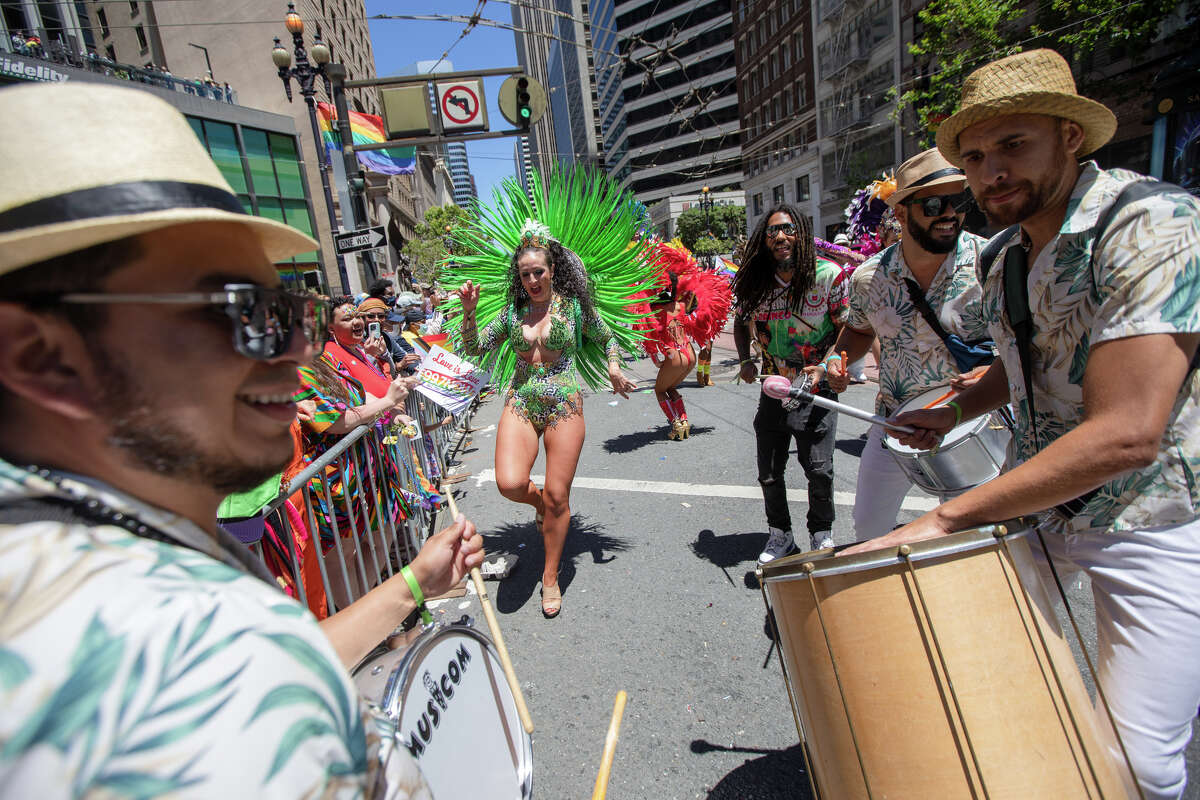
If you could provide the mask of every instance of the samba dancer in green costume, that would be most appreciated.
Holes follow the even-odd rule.
[[[534,175],[532,199],[510,178],[495,195],[493,209],[480,207],[471,227],[455,232],[456,262],[444,274],[444,281],[464,280],[451,307],[461,307],[461,322],[449,326],[460,352],[491,368],[497,386],[509,385],[497,433],[495,465],[498,489],[508,499],[533,506],[545,546],[541,606],[547,619],[558,615],[562,602],[557,574],[570,522],[569,493],[582,447],[585,429],[580,378],[595,390],[605,377],[613,392],[626,396],[637,388],[620,370],[622,350],[636,355],[640,335],[629,328],[639,317],[626,308],[652,272],[641,247],[629,247],[637,237],[638,217],[632,201],[601,175],[582,170],[552,175],[544,181]],[[541,490],[529,478],[538,453],[540,437],[546,445],[546,477]]]

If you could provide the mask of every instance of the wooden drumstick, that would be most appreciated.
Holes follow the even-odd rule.
[[[627,699],[626,691],[622,690],[617,693],[611,720],[606,736],[602,759],[591,800],[604,800],[614,758],[618,735]]]
[[[499,656],[505,677],[513,694],[519,717],[526,733],[533,733],[534,726],[518,681],[485,586],[479,567],[473,567],[470,573],[480,601],[489,630]],[[452,494],[443,484],[442,493],[447,499],[451,516],[456,518],[459,513]]]

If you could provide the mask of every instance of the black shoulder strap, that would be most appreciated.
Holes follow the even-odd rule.
[[[1000,234],[992,238],[981,252],[980,261],[980,284],[982,285],[999,253],[1019,230],[1019,225],[1013,225],[1006,229]]]
[[[926,299],[923,291],[915,280],[908,278],[903,279],[914,306],[920,312],[927,323],[945,343],[948,337],[947,333],[941,325],[935,313]]]

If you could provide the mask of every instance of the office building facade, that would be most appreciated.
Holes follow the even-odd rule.
[[[469,162],[465,142],[450,142],[445,145],[446,154],[445,158],[447,167],[451,178],[454,204],[467,209],[477,198],[474,179],[470,171]]]

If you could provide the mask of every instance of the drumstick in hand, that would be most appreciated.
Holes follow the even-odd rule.
[[[592,800],[604,800],[614,758],[618,735],[627,699],[626,691],[620,690],[616,697],[610,725],[606,736],[601,765],[597,777]]]
[[[519,717],[526,733],[533,733],[534,726],[518,681],[494,612],[478,566],[471,569],[471,576],[479,598],[489,630],[495,645],[507,682],[513,694]],[[452,494],[443,484],[442,493],[447,499],[451,517],[457,517],[458,511]]]

